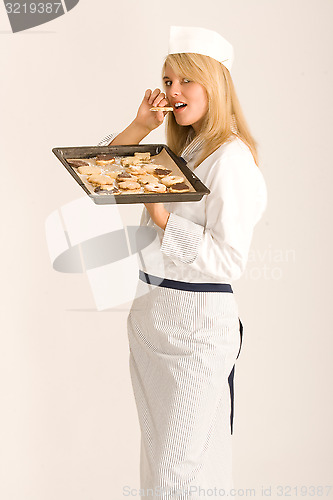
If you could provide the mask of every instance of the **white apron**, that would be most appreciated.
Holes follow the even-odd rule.
[[[140,498],[178,500],[188,499],[199,500],[210,489],[222,489],[226,491],[233,487],[232,476],[231,422],[230,418],[232,404],[228,378],[240,349],[241,343],[237,305],[233,293],[187,291],[151,285],[139,280],[137,297],[133,303],[127,320],[130,355],[130,372],[141,431],[140,489],[144,491]]]

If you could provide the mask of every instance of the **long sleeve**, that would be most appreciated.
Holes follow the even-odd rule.
[[[247,261],[254,228],[265,210],[267,202],[267,193],[264,178],[255,164],[251,155],[243,152],[236,154],[231,153],[218,159],[211,167],[210,181],[207,185],[211,191],[206,200],[206,224],[203,226],[171,212],[164,233],[160,250],[173,261],[176,266],[185,264],[190,268],[218,280],[225,281],[238,279],[244,271]]]

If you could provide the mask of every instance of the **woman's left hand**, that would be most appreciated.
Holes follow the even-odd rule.
[[[166,226],[170,213],[166,210],[163,203],[144,203],[145,206],[150,215],[150,216],[155,224],[160,227],[164,230]]]

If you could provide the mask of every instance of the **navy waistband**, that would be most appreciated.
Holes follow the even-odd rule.
[[[178,289],[186,291],[209,292],[223,292],[234,293],[230,284],[210,283],[192,283],[184,282],[157,277],[139,270],[139,279],[149,284],[170,288]]]

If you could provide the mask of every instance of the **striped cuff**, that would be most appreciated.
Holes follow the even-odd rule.
[[[97,145],[98,146],[108,146],[111,141],[119,134],[117,133],[112,133],[103,138]]]
[[[172,213],[170,213],[164,232],[161,247],[161,251],[166,255],[173,259],[175,259],[187,264],[194,262],[198,254],[204,230],[204,227],[189,220]]]

